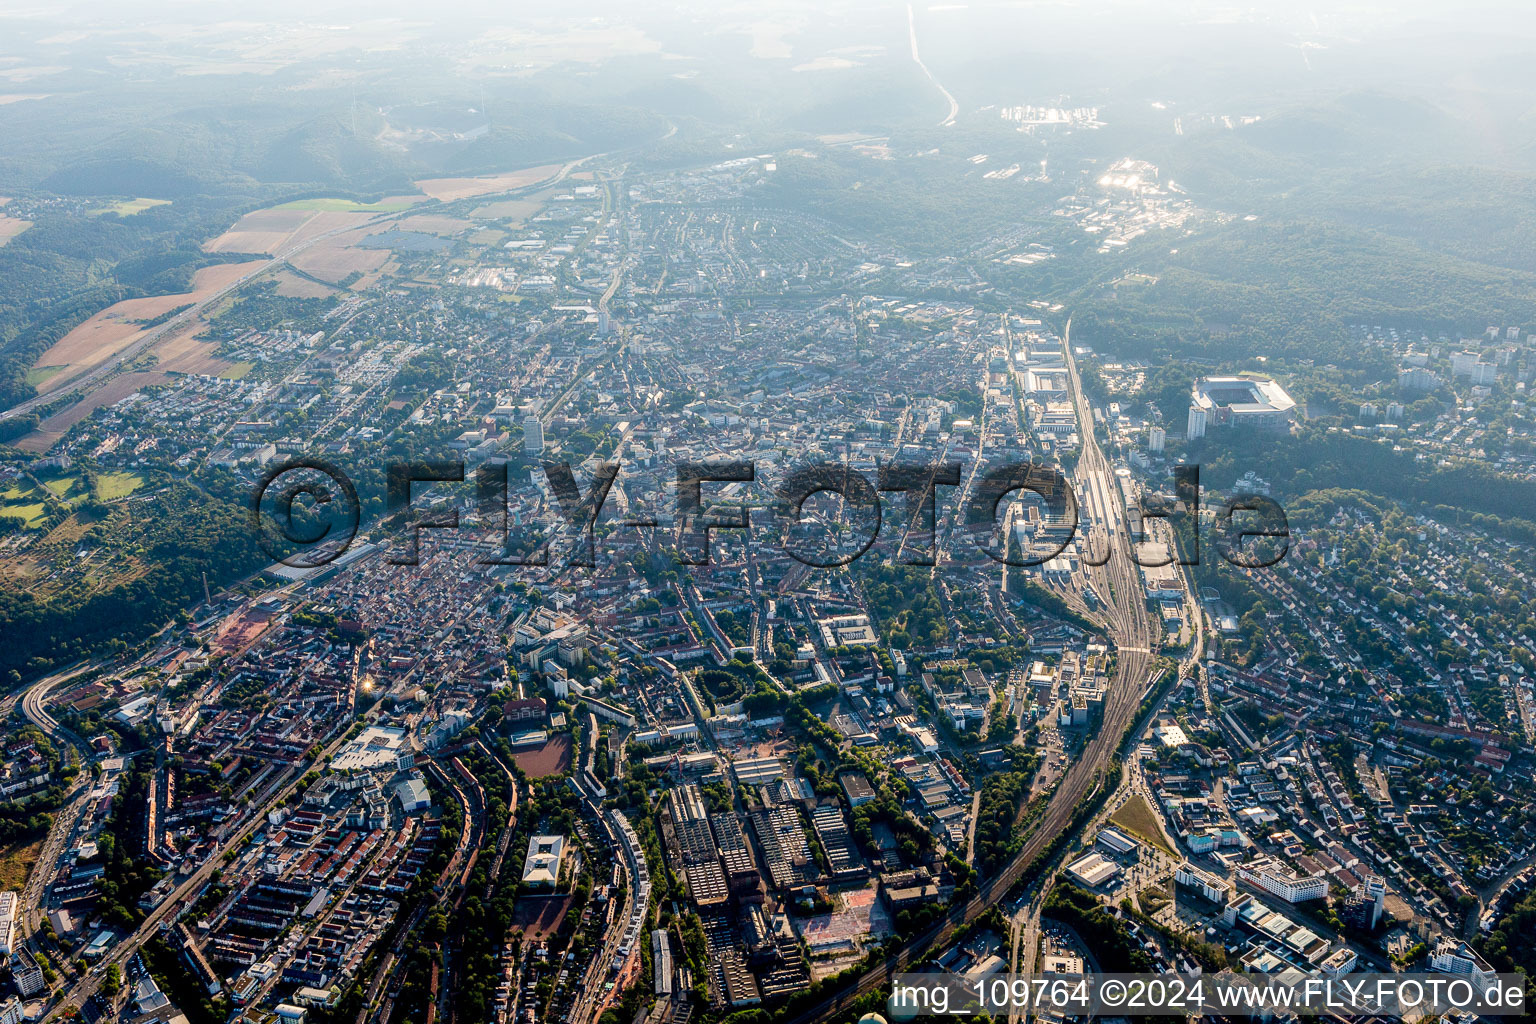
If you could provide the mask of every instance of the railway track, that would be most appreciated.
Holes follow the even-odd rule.
[[[901,942],[883,962],[869,969],[852,985],[780,1018],[783,1024],[816,1024],[832,1017],[856,1001],[889,985],[895,974],[919,964],[932,951],[942,948],[957,932],[997,904],[1031,870],[1070,825],[1082,802],[1097,795],[1102,787],[1119,785],[1120,777],[1106,778],[1102,769],[1111,762],[1145,695],[1154,683],[1155,635],[1127,538],[1122,530],[1119,536],[1110,536],[1111,556],[1105,565],[1091,570],[1103,584],[1101,616],[1117,649],[1116,672],[1106,695],[1100,727],[1050,796],[1046,810],[1019,851],[1003,870],[981,886],[977,894],[924,931]],[[1063,337],[1072,396],[1078,410],[1083,448],[1075,474],[1079,479],[1096,472],[1109,482],[1113,479],[1095,436],[1091,411],[1082,394],[1077,370],[1070,351],[1070,320]],[[1110,488],[1106,500],[1119,502],[1119,488]],[[1124,508],[1118,508],[1120,521],[1124,521]]]

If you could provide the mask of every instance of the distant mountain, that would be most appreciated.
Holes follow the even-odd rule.
[[[1452,113],[1424,100],[1357,91],[1264,115],[1256,121],[1229,129],[1207,125],[1187,126],[1185,136],[1163,138],[1146,147],[1147,157],[1206,204],[1234,208],[1234,212],[1254,212],[1247,205],[1260,204],[1315,185],[1320,177],[1348,174],[1410,173],[1448,162],[1462,163],[1474,148],[1468,126]]]
[[[852,69],[805,72],[824,84],[808,102],[784,116],[782,125],[790,129],[820,134],[854,131],[884,131],[926,123],[935,125],[948,110],[944,98],[915,65],[905,60]]]
[[[1242,141],[1282,157],[1294,157],[1326,162],[1380,159],[1390,156],[1412,157],[1445,152],[1445,148],[1468,140],[1464,124],[1448,112],[1424,100],[1366,92],[1350,92],[1328,102],[1267,117],[1237,130]]]
[[[489,172],[637,146],[658,138],[666,132],[667,120],[653,111],[624,107],[604,107],[569,104],[523,103],[509,111],[492,109],[493,124],[488,131],[446,155],[439,163],[442,170],[463,173]]]
[[[308,121],[276,138],[247,170],[253,178],[267,183],[311,183],[340,186],[367,191],[407,186],[413,173],[421,169],[419,164],[401,151],[383,146],[365,134],[355,132],[338,116],[324,115]]]
[[[130,156],[110,156],[85,161],[56,171],[43,180],[40,187],[56,194],[85,196],[124,195],[173,200],[203,191],[207,181],[180,168],[160,161]]]

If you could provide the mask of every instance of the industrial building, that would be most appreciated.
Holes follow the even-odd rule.
[[[1121,830],[1113,827],[1105,827],[1098,832],[1097,842],[1112,853],[1123,856],[1135,853],[1139,846],[1136,840]]]
[[[1121,874],[1121,867],[1097,852],[1085,855],[1064,868],[1067,875],[1089,888],[1096,888],[1113,880]]]
[[[666,929],[655,929],[652,934],[653,989],[659,998],[666,999],[672,996],[674,989],[674,972],[669,938]]]

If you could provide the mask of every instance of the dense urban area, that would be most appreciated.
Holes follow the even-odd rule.
[[[1111,972],[1427,972],[1485,980],[1536,965],[1536,613],[1535,311],[1524,271],[1395,307],[1323,297],[1311,308],[1225,314],[1216,277],[1261,246],[1279,264],[1287,241],[1215,186],[1182,185],[1113,133],[1113,110],[1041,96],[964,109],[919,56],[920,17],[907,9],[898,33],[943,119],[926,133],[717,135],[662,117],[614,131],[615,145],[394,187],[272,191],[238,209],[120,189],[20,188],[0,208],[0,275],[57,225],[107,222],[125,233],[197,209],[149,285],[9,335],[0,434],[0,887],[1,1024],[72,1019],[148,1024],[611,1024],[848,1022],[884,1012],[894,975],[919,968],[969,980]],[[428,127],[353,97],[350,131],[472,142],[480,128]],[[1337,255],[1295,277],[1369,291],[1370,258]],[[1233,135],[1259,119],[1184,107],[1164,131]],[[941,228],[953,209],[916,192],[1008,205],[1014,219]]]

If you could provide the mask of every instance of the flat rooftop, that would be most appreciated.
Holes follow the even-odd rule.
[[[395,767],[402,755],[408,751],[406,729],[374,725],[369,727],[341,749],[332,762],[331,769],[341,772],[364,770],[368,771]]]
[[[1090,853],[1067,866],[1066,873],[1090,887],[1100,886],[1118,876],[1122,872],[1118,865],[1097,853]]]
[[[1229,376],[1200,378],[1195,381],[1192,388],[1192,399],[1194,404],[1205,409],[1226,408],[1236,412],[1287,412],[1295,408],[1295,402],[1274,379]]]

